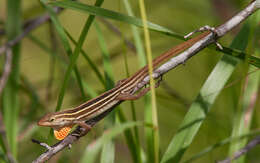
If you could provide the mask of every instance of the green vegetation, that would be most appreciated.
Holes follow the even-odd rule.
[[[32,138],[53,145],[55,141],[49,128],[36,126],[36,122],[45,114],[77,106],[109,89],[113,88],[117,81],[129,77],[147,63],[146,57],[147,47],[151,46],[153,58],[159,55],[175,45],[183,42],[183,33],[187,33],[207,24],[217,26],[232,16],[234,8],[237,12],[245,6],[245,2],[232,1],[215,4],[210,1],[205,2],[201,0],[191,1],[144,1],[146,10],[140,9],[139,1],[106,1],[102,0],[88,1],[71,1],[67,0],[55,1],[48,0],[32,1],[6,0],[0,2],[0,48],[6,41],[15,39],[23,30],[23,20],[29,20],[45,13],[49,14],[51,19],[38,27],[12,48],[12,66],[9,78],[1,95],[0,136],[0,162],[30,162],[44,152],[44,148],[31,142]],[[156,89],[156,98],[149,93],[137,101],[127,101],[116,107],[113,112],[95,126],[87,136],[83,137],[76,143],[72,145],[72,150],[65,149],[53,158],[56,162],[121,162],[130,163],[159,162],[163,163],[180,162],[213,162],[230,156],[243,147],[255,136],[259,134],[259,113],[255,111],[260,107],[259,97],[260,62],[259,27],[260,13],[257,12],[235,30],[219,40],[224,48],[223,53],[216,49],[215,45],[210,46],[189,60],[184,66],[180,66],[164,75],[163,82],[160,87]],[[257,150],[252,150],[246,155],[237,160],[238,163],[255,162],[260,160]],[[6,59],[5,54],[0,54],[2,76]],[[147,26],[143,24],[141,10],[146,12],[148,21]],[[62,7],[65,9],[57,14],[52,7]],[[149,31],[150,37],[145,38],[144,28]],[[130,41],[134,48],[129,47],[125,40]],[[122,37],[118,37],[118,31],[122,33]],[[111,23],[113,28],[108,24],[103,19]]]

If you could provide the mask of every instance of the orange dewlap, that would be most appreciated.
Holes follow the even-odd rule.
[[[57,140],[63,140],[69,133],[71,129],[71,127],[64,127],[59,130],[54,130],[54,135]]]

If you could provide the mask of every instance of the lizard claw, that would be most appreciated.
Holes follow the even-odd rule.
[[[215,28],[213,27],[208,26],[210,25],[206,25],[202,27],[192,32],[191,32],[183,37],[186,39],[189,38],[189,37],[198,32],[210,31],[211,32],[215,35],[217,36],[217,32]],[[223,47],[217,42],[215,42],[216,46],[221,50],[223,50]]]
[[[215,42],[216,46],[221,50],[223,50],[223,48],[221,44],[217,42]]]
[[[189,38],[189,37],[198,32],[210,31],[214,34],[216,34],[217,33],[215,28],[213,27],[208,26],[210,25],[206,25],[202,27],[192,32],[191,32],[183,37],[186,39]]]

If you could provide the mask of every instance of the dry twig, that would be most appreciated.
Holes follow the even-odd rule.
[[[0,79],[0,97],[2,93],[4,88],[5,88],[5,86],[11,71],[12,59],[12,51],[9,47],[8,49],[7,47],[5,55],[6,56],[5,63],[1,78]]]
[[[11,152],[10,153],[10,148],[7,142],[6,132],[5,130],[5,126],[3,122],[3,117],[1,111],[0,114],[0,132],[2,140],[2,142],[6,149],[6,157],[10,163],[16,163],[16,161]]]
[[[233,160],[237,159],[248,152],[252,149],[259,144],[260,144],[260,136],[257,136],[257,137],[250,141],[246,146],[235,153],[234,153],[232,158],[228,158],[224,160],[216,162],[219,163],[229,163]]]
[[[44,23],[50,19],[50,17],[48,13],[46,13],[44,14],[26,22],[24,25],[24,29],[23,32],[12,40],[8,41],[8,42],[1,46],[0,47],[0,54],[7,50],[6,49],[11,47],[17,44],[18,43],[33,30],[40,26],[40,25]],[[54,10],[57,14],[58,13],[64,9],[57,7],[55,7]],[[4,31],[3,32],[4,34]]]

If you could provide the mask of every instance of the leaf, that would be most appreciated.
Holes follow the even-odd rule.
[[[11,47],[12,54],[11,71],[8,79],[2,94],[3,119],[5,126],[8,147],[13,157],[16,158],[17,156],[17,146],[18,124],[18,118],[20,106],[19,101],[19,90],[18,92],[19,87],[20,65],[20,45],[19,43]],[[18,36],[21,32],[21,0],[11,0],[7,2],[7,8],[6,13],[7,17],[6,22],[6,32],[8,40],[12,40]]]
[[[98,68],[88,55],[82,48],[81,51],[81,52],[83,56],[90,66],[91,68],[94,72],[102,84],[105,86],[105,82],[103,78],[103,77],[98,69]],[[66,33],[69,38],[76,47],[77,43],[73,37],[68,33],[69,32],[65,30]]]
[[[149,82],[151,90],[150,89],[151,100],[151,104],[147,104],[151,106],[151,109],[144,110],[146,111],[145,115],[150,117],[146,117],[146,124],[147,122],[151,122],[153,126],[150,130],[146,132],[148,137],[148,147],[149,149],[148,162],[153,162],[158,163],[159,161],[159,132],[158,117],[156,101],[155,86],[155,81],[152,76],[153,72],[152,49],[151,46],[150,35],[147,23],[147,18],[146,13],[144,0],[140,0],[139,2],[140,10],[142,18],[144,35],[145,42],[146,56],[148,64],[148,68],[149,72],[150,82]]]
[[[96,22],[95,24],[96,30],[99,43],[101,50],[102,57],[103,61],[103,65],[104,69],[106,90],[112,89],[114,86],[114,77],[111,64],[110,57],[105,40],[102,32],[98,24]],[[101,163],[112,163],[114,162],[115,152],[115,146],[113,141],[111,139],[111,141],[104,144],[102,150],[101,159]],[[115,123],[115,113],[113,110],[111,115],[111,112],[105,119],[105,123],[104,127],[107,128],[108,128],[112,127]],[[111,157],[106,157],[109,156]]]
[[[128,123],[117,125],[116,126],[112,128],[107,131],[105,131],[103,135],[94,142],[87,147],[83,155],[83,157],[80,161],[80,163],[91,163],[95,162],[96,159],[99,151],[100,151],[102,146],[107,143],[109,142],[125,130],[129,128],[133,127],[137,125],[141,125],[141,123],[139,122],[128,122]]]
[[[185,116],[184,119],[179,128],[178,131],[171,141],[165,153],[162,158],[161,163],[175,162],[179,162],[185,152],[192,142],[205,118],[206,118],[207,114],[210,110],[220,92],[223,88],[235,69],[239,61],[233,57],[226,55],[224,55],[217,64],[207,79],[200,91],[198,95],[192,104]],[[243,50],[246,48],[248,40],[248,36],[244,34],[244,30],[247,30],[247,25],[244,25],[242,29],[239,33],[234,40],[231,45],[232,48],[237,48]]]
[[[52,2],[48,3],[54,6],[58,6],[61,7],[75,10],[103,17],[120,21],[131,24],[141,27],[143,27],[143,25],[142,20],[137,18],[125,15],[120,13],[105,9],[93,6],[92,6],[78,2],[73,1],[69,1],[65,0],[65,1]],[[174,32],[166,28],[156,24],[149,22],[147,22],[150,31],[151,30],[156,31],[164,34],[173,36],[177,38],[183,39],[183,37],[181,35]]]
[[[240,141],[245,138],[250,138],[248,137],[256,135],[260,133],[260,130],[253,130],[246,134],[242,135],[238,137],[229,137],[218,142],[212,145],[205,148],[199,152],[195,154],[188,159],[183,162],[184,163],[189,163],[194,161],[211,152],[216,149],[216,148],[221,147],[227,144],[228,143],[230,143]]]
[[[259,72],[257,72],[249,76],[242,82],[241,87],[244,89],[241,89],[241,93],[240,97],[237,98],[236,101],[241,101],[237,106],[234,118],[232,134],[233,137],[237,137],[241,135],[243,135],[249,132],[251,127],[251,122],[256,101],[257,88],[259,87],[259,79],[260,75]],[[247,22],[249,25],[248,24],[248,30],[244,31],[245,35],[245,37],[250,36],[250,42],[253,42],[255,34],[255,30],[259,21],[259,19],[257,19],[257,12],[256,14],[250,17]],[[229,151],[229,156],[231,156],[237,151],[242,148],[246,145],[248,139],[246,138],[238,142],[231,143]],[[246,63],[243,67],[244,73],[247,74],[248,72],[252,72],[256,68],[254,66],[250,66]],[[243,156],[233,162],[237,162],[241,163],[245,162],[245,156]],[[251,53],[253,50],[251,47]],[[251,28],[249,28],[250,25]],[[250,44],[252,46],[250,47],[254,46]]]
[[[55,111],[59,111],[61,108],[62,103],[65,93],[66,88],[68,84],[68,81],[71,73],[72,67],[73,69],[74,68],[75,75],[81,89],[81,92],[83,96],[85,96],[84,93],[80,75],[77,69],[77,67],[73,67],[76,60],[74,56],[74,58],[72,58],[72,51],[66,36],[66,34],[63,28],[58,19],[56,14],[51,7],[45,4],[48,1],[44,0],[40,0],[40,1],[46,9],[50,15],[50,17],[55,28],[61,40],[65,50],[70,58],[71,61],[67,70],[63,81],[62,84],[58,99]]]
[[[119,21],[138,26],[139,27],[143,27],[142,20],[138,18],[130,16],[125,15],[120,13],[105,9],[93,6],[92,6],[78,2],[65,0],[66,1],[50,2],[49,4],[78,11],[95,15]],[[147,23],[149,30],[154,31],[177,38],[183,40],[185,40],[183,36],[171,30],[151,22],[147,22]],[[228,48],[223,46],[223,48],[222,52],[228,55],[233,56],[242,60],[246,59],[245,58],[245,53],[237,49]],[[249,57],[249,63],[260,68],[260,58],[253,57]],[[215,46],[211,46],[208,48],[212,49],[217,50]]]

